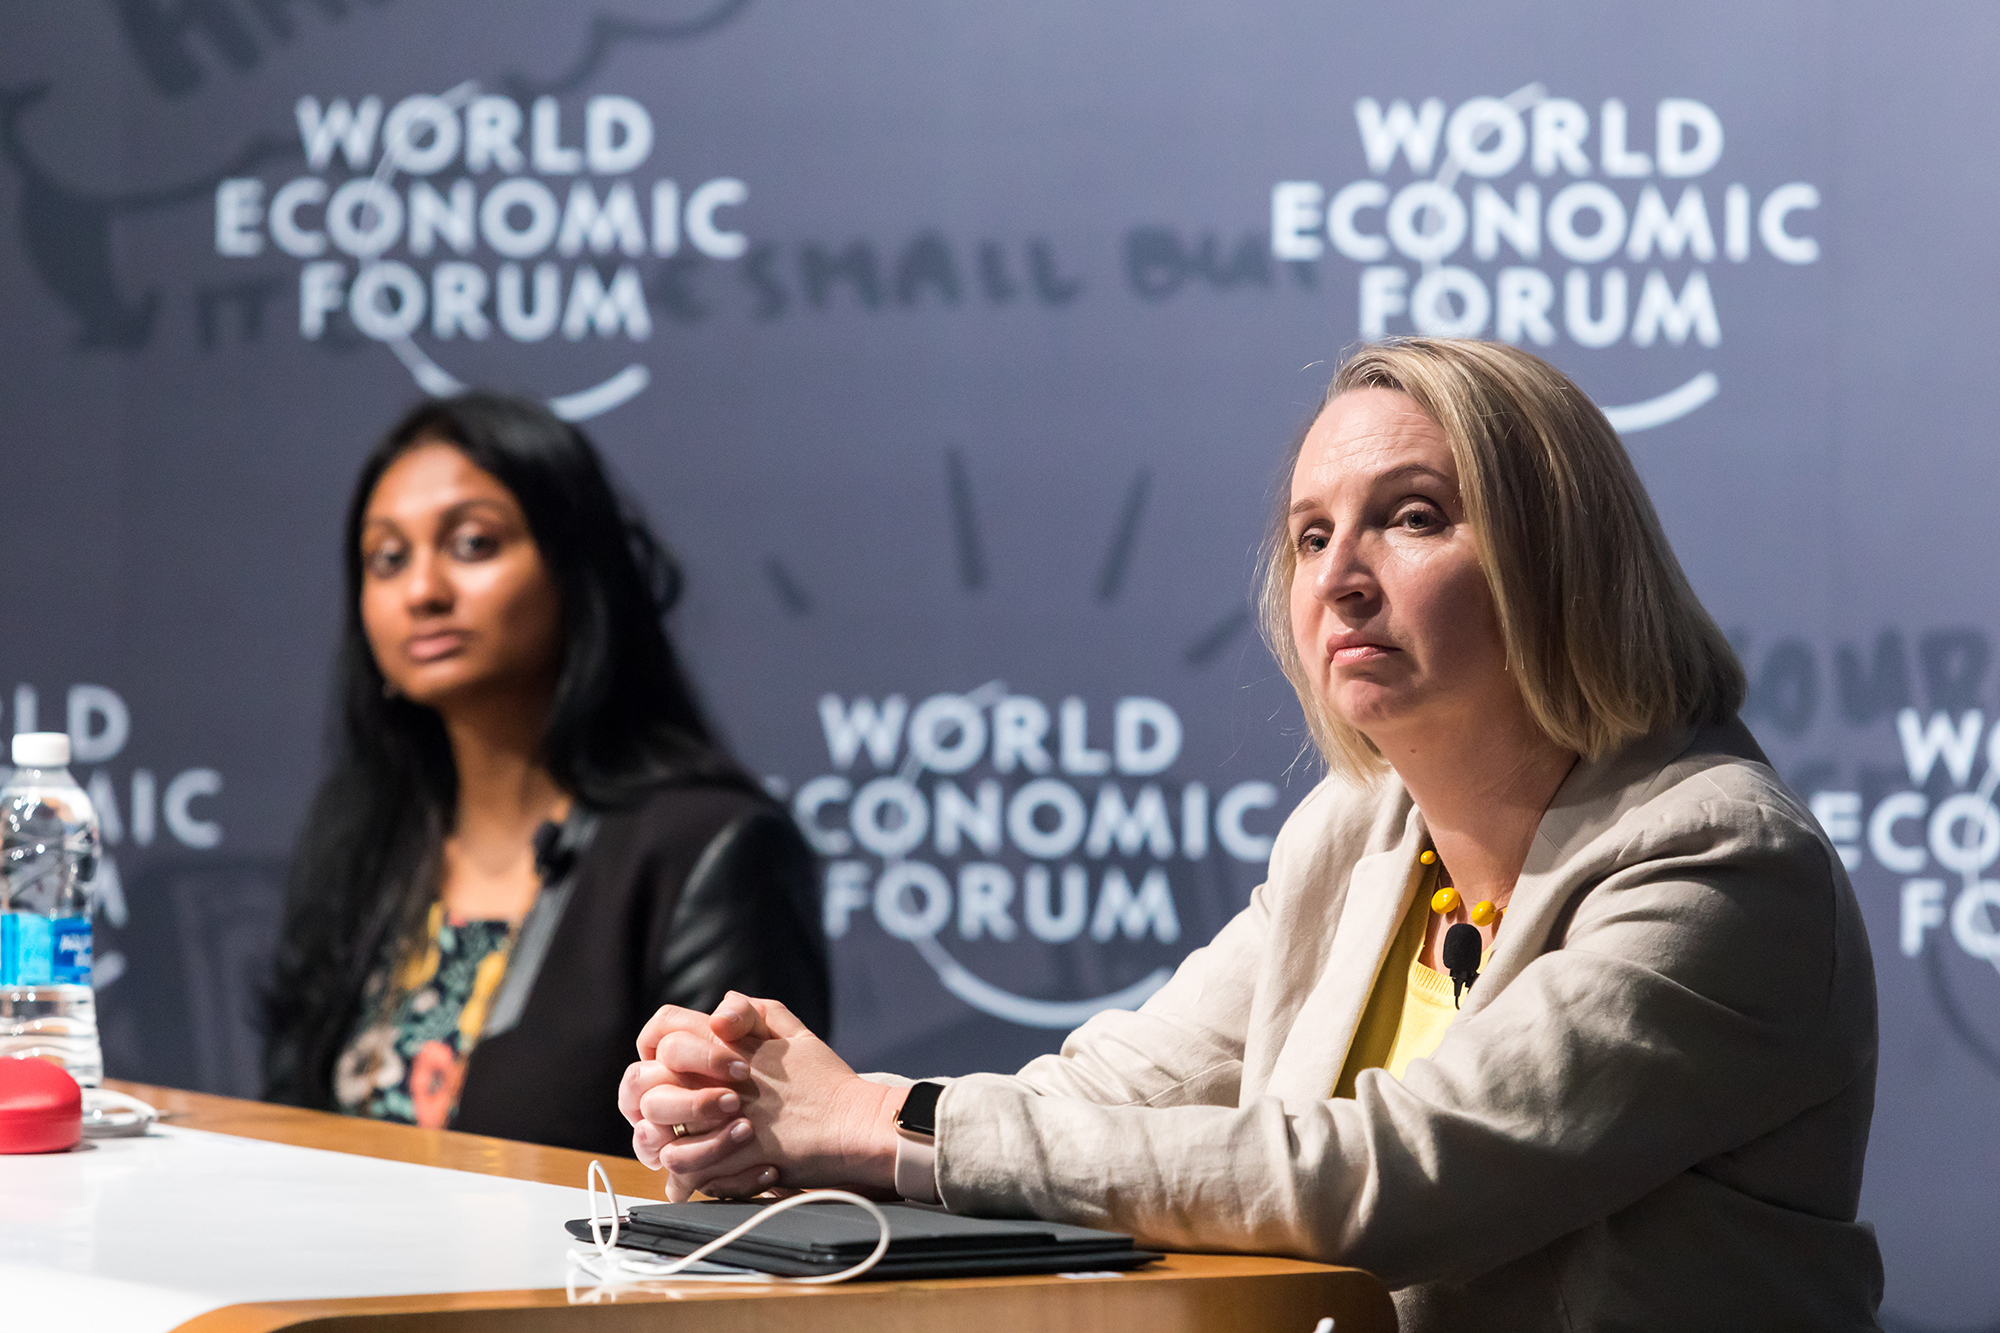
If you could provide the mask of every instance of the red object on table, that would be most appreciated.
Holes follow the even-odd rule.
[[[0,1153],[11,1154],[67,1151],[80,1143],[82,1115],[80,1087],[66,1071],[42,1058],[0,1058]]]

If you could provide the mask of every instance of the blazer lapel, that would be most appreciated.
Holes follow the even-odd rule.
[[[1574,892],[1579,873],[1588,873],[1579,856],[1586,847],[1615,825],[1627,810],[1647,799],[1666,766],[1687,749],[1694,736],[1693,728],[1676,728],[1634,741],[1625,748],[1590,763],[1580,761],[1561,785],[1544,814],[1516,885],[1491,959],[1462,1007],[1467,1014],[1483,1009],[1523,969],[1546,950],[1548,938]]]
[[[1421,883],[1416,857],[1426,833],[1419,813],[1411,806],[1398,844],[1390,849],[1360,857],[1353,866],[1324,967],[1293,1022],[1275,1065],[1267,1092],[1291,1106],[1325,1101],[1331,1094],[1386,955]]]

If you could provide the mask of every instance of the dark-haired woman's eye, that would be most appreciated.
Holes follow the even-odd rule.
[[[384,543],[362,552],[362,565],[366,576],[376,579],[393,578],[407,563],[407,549],[398,543]]]
[[[476,528],[467,527],[459,530],[452,535],[449,549],[453,558],[463,561],[479,561],[492,557],[500,550],[500,542],[491,535]]]

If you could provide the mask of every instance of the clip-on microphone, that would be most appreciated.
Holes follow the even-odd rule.
[[[1451,925],[1445,935],[1442,947],[1442,960],[1453,981],[1454,989],[1454,1008],[1458,1007],[1460,992],[1469,988],[1477,978],[1483,949],[1483,940],[1479,928],[1466,922]]]
[[[564,877],[577,859],[573,848],[562,846],[561,839],[563,825],[551,820],[540,823],[532,837],[536,872],[545,886]]]

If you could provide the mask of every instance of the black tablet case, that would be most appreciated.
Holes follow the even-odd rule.
[[[891,1225],[891,1245],[881,1261],[861,1279],[928,1278],[1120,1270],[1149,1263],[1162,1256],[1136,1248],[1128,1235],[1042,1221],[975,1219],[910,1204],[880,1204]],[[781,1276],[817,1276],[840,1271],[864,1259],[875,1248],[880,1231],[871,1216],[852,1204],[818,1203],[791,1208],[707,1258]],[[634,1206],[620,1232],[618,1245],[669,1256],[682,1256],[741,1224],[767,1204],[718,1202]],[[592,1239],[588,1220],[568,1222],[570,1234],[587,1241]]]

